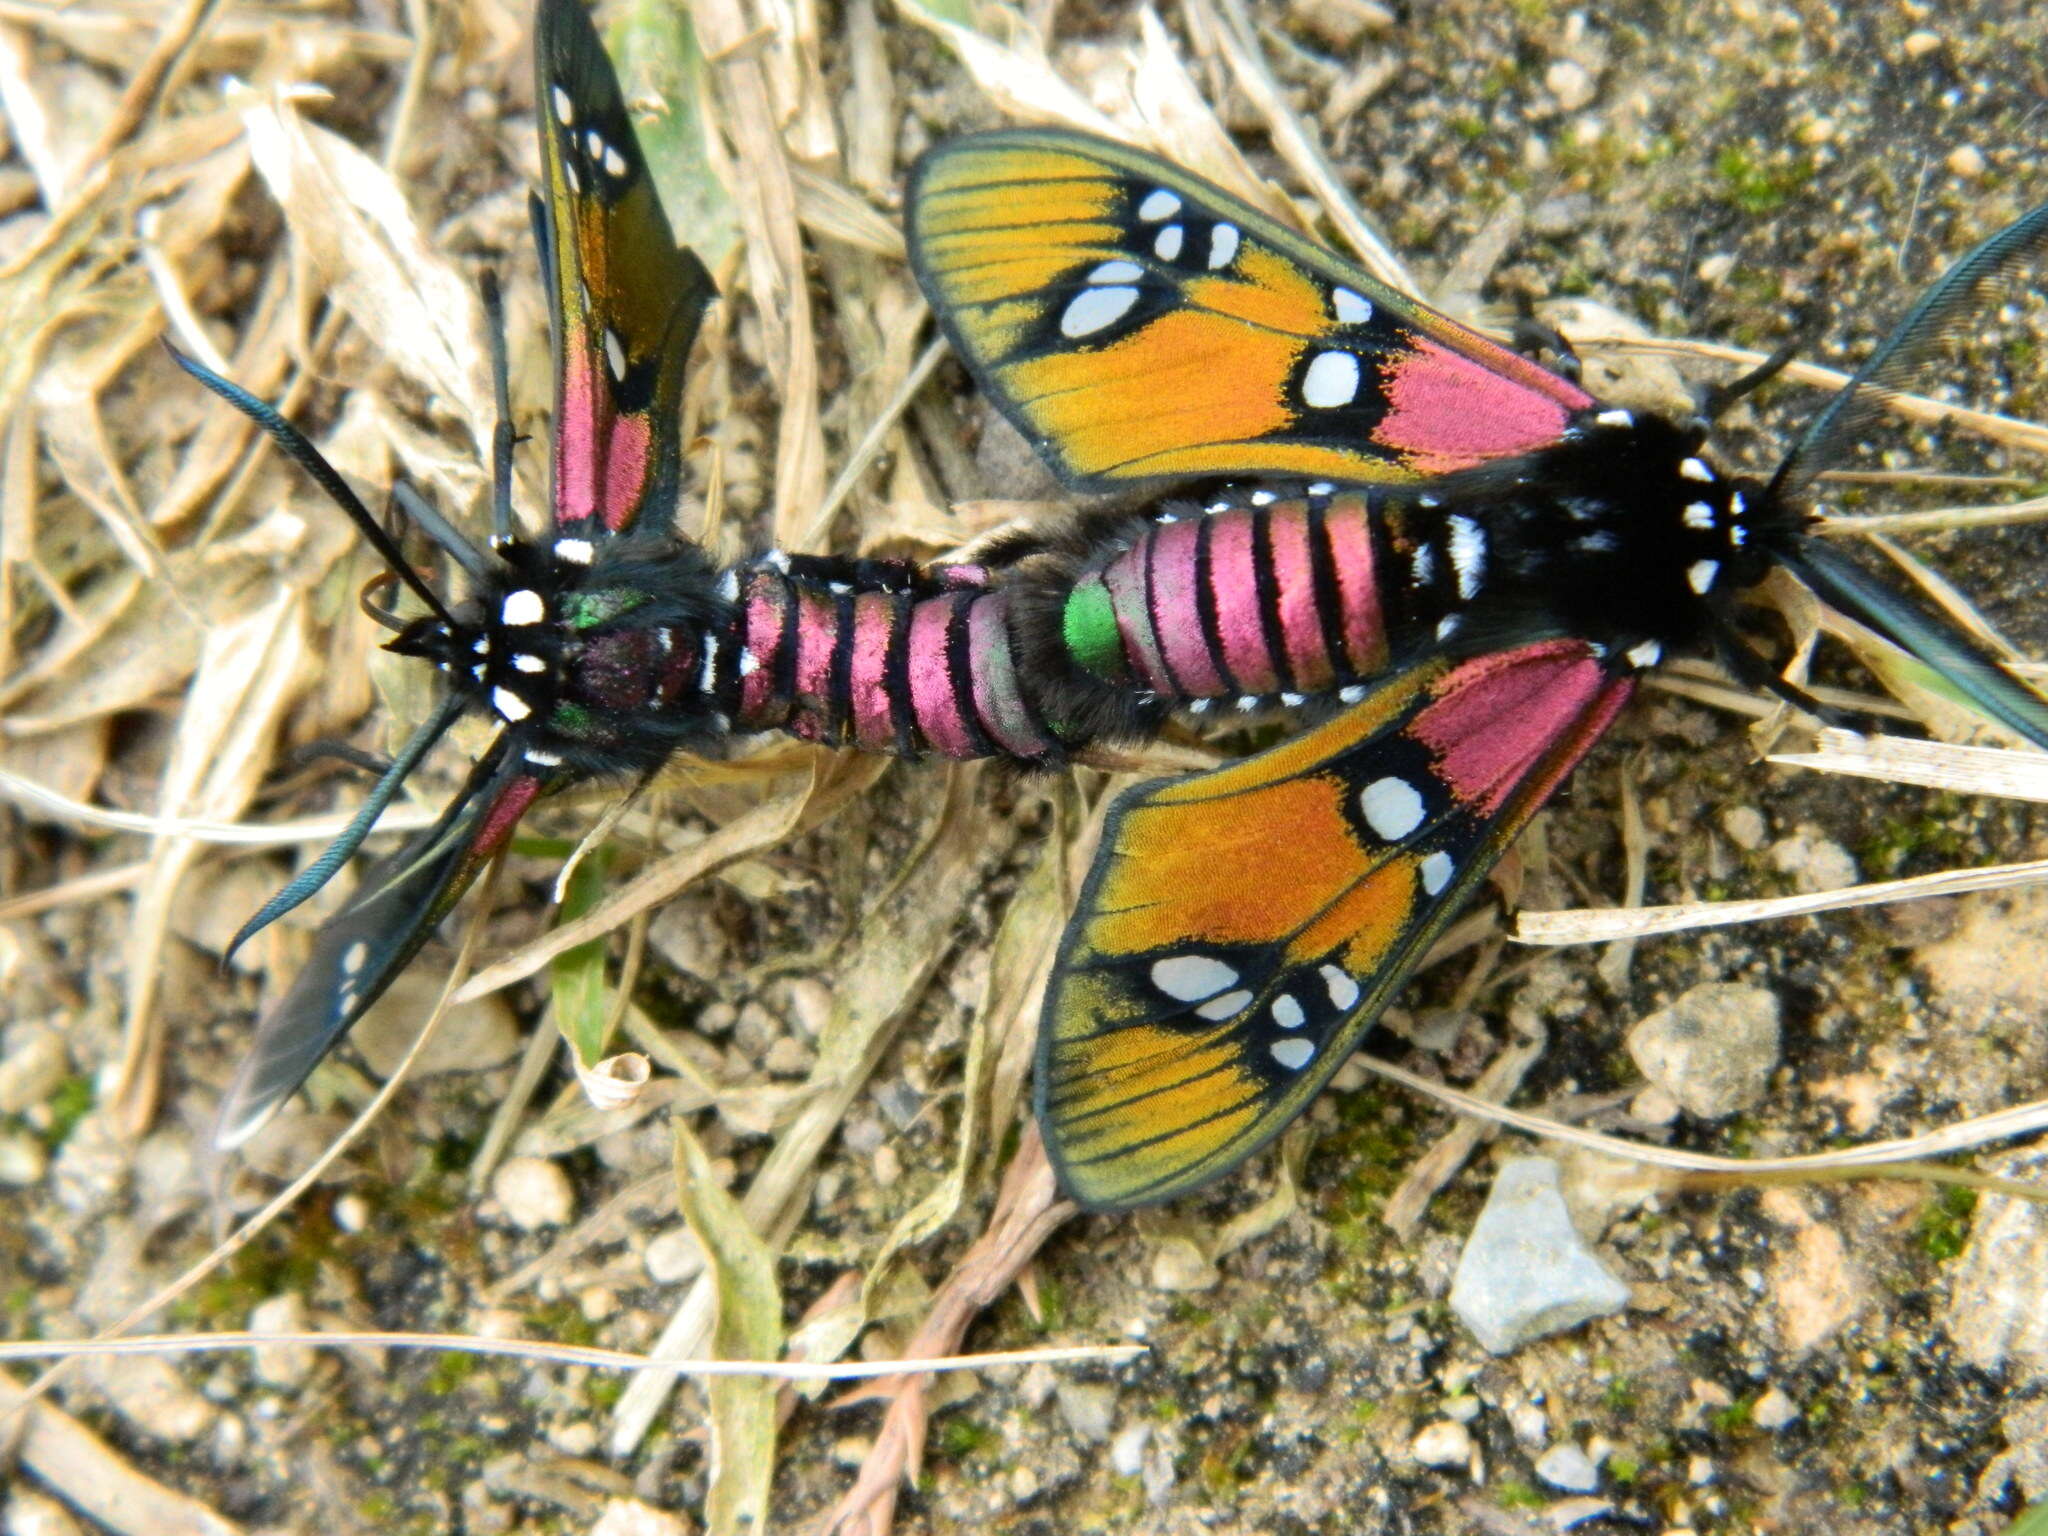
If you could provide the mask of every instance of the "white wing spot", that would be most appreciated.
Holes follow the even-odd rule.
[[[499,687],[493,690],[492,700],[494,706],[505,720],[515,722],[523,720],[531,714],[530,706],[514,692],[504,687]]]
[[[584,140],[586,150],[593,163],[601,161],[607,148],[605,141],[599,131],[594,128],[585,131]]]
[[[1418,589],[1425,588],[1431,583],[1434,577],[1434,547],[1427,542],[1418,546],[1411,557],[1412,584]]]
[[[1175,955],[1156,961],[1151,965],[1150,974],[1153,985],[1161,992],[1177,1001],[1194,1002],[1212,997],[1237,983],[1240,978],[1235,968],[1214,957],[1197,955]]]
[[[1234,1017],[1252,1002],[1253,994],[1250,990],[1238,989],[1224,994],[1205,1003],[1194,1010],[1198,1016],[1207,1020],[1219,1022]]]
[[[1347,705],[1361,703],[1368,694],[1368,688],[1363,685],[1350,685],[1339,689],[1339,701]]]
[[[604,342],[608,366],[615,380],[623,380],[626,372],[627,360],[622,343],[614,330],[608,327],[604,331]]]
[[[1314,1059],[1316,1047],[1312,1041],[1299,1037],[1280,1040],[1273,1043],[1270,1048],[1271,1055],[1283,1067],[1291,1071],[1299,1071]]]
[[[1332,1005],[1340,1011],[1348,1012],[1357,1002],[1361,994],[1357,981],[1339,967],[1332,964],[1323,964],[1319,970]]]
[[[1462,616],[1452,613],[1439,622],[1436,631],[1436,638],[1441,641],[1447,639],[1459,628]]]
[[[1405,779],[1388,775],[1374,781],[1359,792],[1360,807],[1367,823],[1377,835],[1389,842],[1399,841],[1420,827],[1425,819],[1426,807],[1421,793]]]
[[[1695,457],[1689,457],[1682,461],[1679,467],[1679,473],[1683,478],[1702,483],[1713,483],[1715,477],[1711,469],[1701,460]]]
[[[1119,259],[1102,263],[1091,271],[1086,280],[1090,285],[1121,284],[1134,283],[1143,277],[1143,269],[1137,263]]]
[[[561,766],[562,758],[556,754],[533,748],[525,752],[525,758],[528,763],[543,767]]]
[[[1343,324],[1364,324],[1372,318],[1374,311],[1371,303],[1355,291],[1339,286],[1332,291],[1333,312],[1336,319]]]
[[[1748,536],[1747,530],[1739,524],[1731,524],[1728,530],[1728,535],[1731,546],[1739,548],[1746,543]]]
[[[1741,491],[1733,491],[1729,499],[1729,511],[1731,518],[1740,518],[1746,513],[1746,503]]]
[[[1180,210],[1182,203],[1177,195],[1161,187],[1149,193],[1139,206],[1138,217],[1145,222],[1158,222],[1171,217]]]
[[[759,657],[751,649],[743,647],[739,655],[737,666],[738,674],[742,677],[750,676],[759,669],[760,664]]]
[[[1227,223],[1218,223],[1212,228],[1207,263],[1208,269],[1214,271],[1228,266],[1236,256],[1240,242],[1240,233],[1235,226]]]
[[[1418,868],[1424,892],[1431,896],[1439,895],[1449,883],[1455,871],[1455,862],[1449,853],[1439,850],[1425,857]]]
[[[734,602],[739,595],[740,583],[738,569],[734,567],[727,570],[720,580],[718,589],[721,599],[727,602]]]
[[[1448,520],[1450,560],[1457,576],[1459,596],[1469,601],[1480,588],[1484,573],[1486,549],[1486,537],[1479,525],[1469,518],[1453,514]]]
[[[1255,507],[1263,507],[1273,505],[1278,499],[1277,493],[1262,489],[1252,492],[1249,498],[1250,504]]]
[[[1660,643],[1654,640],[1647,640],[1637,644],[1625,653],[1628,661],[1638,668],[1647,668],[1656,665],[1661,658],[1662,653]]]
[[[1287,708],[1296,708],[1306,703],[1306,695],[1298,693],[1284,691],[1279,694],[1280,702]]]
[[[513,666],[520,672],[530,674],[540,674],[546,672],[547,664],[540,656],[522,653],[513,656]]]
[[[720,639],[716,632],[708,632],[705,637],[705,649],[698,685],[700,693],[710,694],[715,691]]]
[[[1325,481],[1317,481],[1305,487],[1308,495],[1316,497],[1326,497],[1334,494],[1336,487],[1333,482]]]
[[[353,976],[362,970],[369,956],[369,947],[366,940],[358,940],[351,944],[342,959],[342,969],[345,975]]]
[[[1139,289],[1129,286],[1090,287],[1074,298],[1062,314],[1060,326],[1063,335],[1071,339],[1080,339],[1111,327],[1133,308],[1139,297]]]
[[[1618,547],[1618,542],[1613,534],[1606,532],[1598,532],[1582,536],[1575,541],[1575,548],[1591,553],[1599,553],[1610,552]]]
[[[1290,994],[1283,994],[1276,997],[1270,1007],[1275,1022],[1281,1029],[1293,1030],[1302,1027],[1306,1021],[1306,1012],[1300,1003]]]
[[[1163,262],[1175,262],[1181,254],[1185,241],[1185,231],[1182,225],[1177,223],[1164,226],[1156,236],[1153,247],[1155,256]]]
[[[501,608],[501,622],[507,626],[530,626],[539,624],[544,620],[546,613],[544,601],[538,593],[529,589],[519,589],[507,595]]]
[[[1711,530],[1716,522],[1713,508],[1706,502],[1695,502],[1686,506],[1682,514],[1682,521],[1686,527],[1701,530]]]
[[[1187,706],[1190,713],[1203,714],[1209,712],[1213,701],[1207,698],[1201,698],[1191,701]]]
[[[1634,425],[1634,419],[1631,413],[1624,409],[1610,409],[1599,413],[1595,418],[1596,425],[1625,428]]]
[[[1358,358],[1348,352],[1326,351],[1317,355],[1310,363],[1303,377],[1302,397],[1309,406],[1320,409],[1333,409],[1351,404],[1358,393],[1361,375]]]
[[[568,563],[585,566],[590,565],[594,558],[594,546],[588,539],[564,538],[555,541],[554,552],[558,559]]]
[[[1702,559],[1693,563],[1687,570],[1687,581],[1690,588],[1697,594],[1704,595],[1712,586],[1720,569],[1718,561]]]
[[[616,179],[623,178],[626,174],[628,167],[622,156],[616,148],[608,145],[605,150],[604,165],[607,172]]]
[[[481,635],[473,642],[472,653],[480,655],[488,655],[490,650],[490,641],[488,635]]]
[[[1236,701],[1236,709],[1244,714],[1256,711],[1261,705],[1261,699],[1255,695],[1246,695],[1239,697]]]
[[[560,84],[552,86],[551,99],[557,120],[564,126],[573,126],[575,121],[574,102],[569,94]]]
[[[582,192],[581,179],[574,160],[563,159],[562,168],[565,182],[571,194],[580,196]]]
[[[479,663],[470,668],[473,679],[480,682],[484,680],[488,673],[488,666],[483,663]]]

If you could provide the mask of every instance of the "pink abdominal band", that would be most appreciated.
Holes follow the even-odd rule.
[[[1020,687],[1004,596],[963,582],[954,590],[918,595],[904,589],[853,589],[853,583],[790,574],[764,562],[747,573],[739,629],[742,644],[735,725],[742,730],[782,728],[808,740],[914,755],[927,752],[961,760],[998,755],[1035,759],[1059,755],[1059,743],[1043,726]]]
[[[1170,700],[1322,693],[1385,669],[1387,645],[1369,525],[1371,512],[1362,494],[1345,492],[1325,498],[1279,500],[1262,507],[1240,506],[1156,523],[1088,580],[1099,580],[1108,597],[1129,670],[1149,689]]]

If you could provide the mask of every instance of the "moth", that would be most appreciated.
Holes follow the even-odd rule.
[[[1778,567],[1922,662],[1981,714],[2048,747],[2048,705],[1955,626],[1871,576],[1814,532],[1812,485],[1949,333],[2048,242],[2048,207],[2036,209],[1968,254],[1930,288],[1764,480],[1725,473],[1705,453],[1710,412],[1767,379],[1775,363],[1725,387],[1690,421],[1624,409],[1385,285],[1227,193],[1155,156],[1080,133],[1039,128],[967,136],[935,147],[914,170],[905,213],[911,262],[955,350],[993,402],[1073,491],[1156,490],[1225,477],[1223,490],[1101,528],[1077,545],[1058,593],[1039,599],[1059,628],[1026,641],[1073,719],[1095,707],[1075,675],[1122,689],[1144,706],[1217,711],[1334,701],[1335,716],[1264,753],[1196,777],[1138,785],[1118,797],[1057,959],[1041,1022],[1035,1096],[1044,1139],[1068,1193],[1096,1211],[1159,1201],[1206,1185],[1270,1142],[1329,1081],[1513,840],[1668,652],[1710,650],[1750,682],[1791,693],[1735,625],[1738,595]]]

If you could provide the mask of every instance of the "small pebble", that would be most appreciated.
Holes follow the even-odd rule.
[[[1507,1415],[1510,1426],[1517,1442],[1525,1448],[1533,1450],[1540,1449],[1546,1444],[1548,1436],[1547,1414],[1543,1408],[1533,1403],[1523,1403],[1510,1408]]]
[[[1736,983],[1709,983],[1691,988],[1666,1006],[1641,1020],[1627,1033],[1627,1049],[1644,1076],[1694,1116],[1707,1119],[1721,1118],[1750,1108],[1762,1098],[1780,1059],[1780,1007],[1776,995],[1764,987]]]
[[[255,1374],[266,1385],[288,1390],[299,1386],[310,1376],[316,1363],[313,1348],[303,1344],[279,1344],[253,1350]],[[295,1293],[285,1293],[258,1303],[251,1311],[247,1325],[251,1332],[262,1334],[303,1333],[307,1328],[307,1316],[303,1299]]]
[[[863,1466],[874,1448],[871,1437],[854,1435],[843,1437],[835,1441],[832,1450],[833,1460],[840,1466],[851,1469],[857,1469]]]
[[[1596,93],[1595,81],[1585,67],[1572,60],[1560,60],[1549,67],[1544,76],[1545,86],[1556,99],[1561,110],[1567,113],[1576,112],[1591,103]]]
[[[877,1184],[882,1190],[891,1188],[901,1179],[903,1170],[901,1156],[892,1144],[885,1143],[874,1152],[871,1162],[872,1171]]]
[[[1768,826],[1762,812],[1753,806],[1741,805],[1725,810],[1720,819],[1721,828],[1730,841],[1743,850],[1753,852],[1762,847],[1768,835]]]
[[[597,1519],[589,1528],[589,1536],[689,1536],[693,1528],[688,1521],[656,1506],[636,1499],[615,1496],[608,1499]]]
[[[1918,60],[1942,48],[1942,39],[1938,33],[1922,29],[1910,33],[1902,40],[1902,51],[1909,60]]]
[[[1172,1292],[1196,1292],[1210,1290],[1220,1282],[1221,1276],[1216,1267],[1191,1239],[1175,1234],[1161,1239],[1153,1254],[1149,1281],[1154,1289]]]
[[[1569,1442],[1563,1442],[1551,1448],[1535,1461],[1534,1468],[1537,1477],[1550,1486],[1564,1492],[1587,1493],[1595,1491],[1599,1484],[1599,1472],[1593,1461],[1581,1447]]]
[[[1707,1456],[1695,1455],[1688,1459],[1688,1481],[1694,1486],[1707,1486],[1715,1480],[1716,1472],[1713,1461]]]
[[[651,1278],[659,1284],[676,1284],[692,1278],[704,1268],[704,1256],[696,1237],[685,1226],[677,1226],[656,1236],[648,1242],[642,1259]]]
[[[42,1179],[47,1168],[47,1156],[41,1142],[33,1136],[18,1133],[0,1134],[0,1186],[25,1187],[36,1184]]]
[[[1473,1447],[1472,1435],[1465,1425],[1445,1419],[1426,1426],[1411,1441],[1410,1452],[1415,1460],[1424,1465],[1447,1469],[1462,1469],[1469,1465]]]
[[[574,1213],[574,1191],[566,1174],[553,1162],[545,1158],[527,1156],[508,1159],[492,1176],[492,1192],[511,1225],[529,1231],[569,1223]]]
[[[1114,1388],[1106,1384],[1066,1380],[1059,1383],[1054,1392],[1061,1416],[1076,1439],[1085,1444],[1101,1444],[1109,1442],[1113,1426],[1116,1396]]]
[[[1752,1421],[1761,1429],[1773,1433],[1786,1429],[1800,1420],[1801,1412],[1797,1404],[1780,1388],[1773,1386],[1757,1399],[1751,1410]]]
[[[601,1437],[598,1426],[587,1420],[578,1419],[558,1425],[551,1429],[548,1435],[549,1444],[565,1455],[573,1457],[586,1457],[596,1449]]]
[[[354,1193],[346,1193],[336,1200],[333,1207],[333,1217],[338,1230],[350,1234],[359,1233],[367,1227],[371,1218],[370,1206],[362,1196]]]
[[[1699,262],[1696,268],[1696,275],[1703,285],[1711,288],[1717,286],[1729,276],[1736,266],[1736,257],[1731,253],[1722,252],[1710,255]]]
[[[1111,1469],[1117,1477],[1137,1478],[1143,1471],[1145,1450],[1152,1431],[1152,1425],[1143,1421],[1129,1425],[1118,1433],[1111,1444],[1109,1456]]]
[[[1791,877],[1796,891],[1806,893],[1839,889],[1855,884],[1859,878],[1858,867],[1849,852],[1809,823],[1794,828],[1793,834],[1773,844],[1768,851],[1769,861],[1778,871]]]
[[[1529,1342],[1623,1310],[1629,1299],[1629,1287],[1608,1272],[1577,1232],[1561,1190],[1558,1164],[1546,1158],[1518,1157],[1504,1162],[1458,1261],[1449,1299],[1452,1310],[1487,1350],[1496,1355],[1509,1353]]]
[[[1946,164],[1951,173],[1964,180],[1974,180],[1983,175],[1987,167],[1985,157],[1974,145],[1962,145],[1947,155]]]

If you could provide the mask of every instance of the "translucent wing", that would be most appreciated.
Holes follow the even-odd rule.
[[[1620,710],[1634,687],[1581,642],[1555,639],[1455,664],[1436,658],[1394,676],[1364,701],[1316,730],[1220,771],[1132,788],[1113,807],[1096,862],[1063,942],[1040,1033],[1036,1106],[1046,1142],[1068,1192],[1093,1210],[1114,1210],[1183,1194],[1227,1172],[1278,1134],[1334,1074],[1508,845]]]
[[[370,869],[349,903],[319,930],[310,958],[282,1000],[262,1021],[219,1111],[212,1145],[229,1151],[254,1135],[374,1002],[420,948],[488,860],[508,840],[522,815],[545,787],[532,773],[505,771],[502,747],[485,756],[441,819]]]
[[[650,512],[659,520],[671,516],[680,477],[680,406],[685,362],[715,287],[695,253],[678,247],[651,180],[613,69],[580,0],[542,0],[537,17],[536,70],[542,133],[546,219],[542,230],[551,294],[557,369],[553,503],[556,536],[595,541],[629,532]]]
[[[1097,490],[1152,479],[1275,474],[1386,483],[1437,475],[1551,443],[1592,399],[1574,385],[1376,280],[1213,186],[1149,154],[1067,130],[998,131],[951,140],[928,153],[913,171],[905,210],[911,263],[955,347],[986,390],[1072,487]]]

